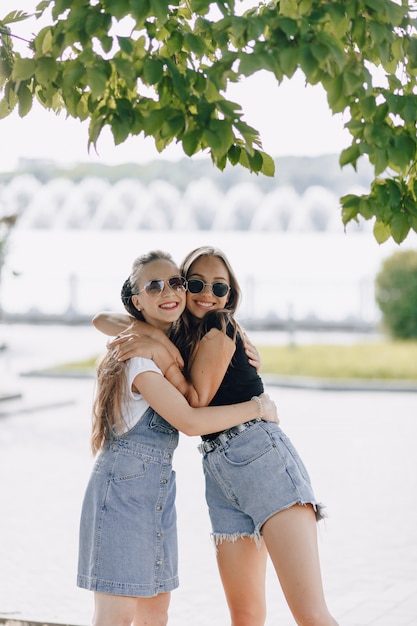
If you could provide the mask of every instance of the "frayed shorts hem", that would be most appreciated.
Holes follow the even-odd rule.
[[[179,581],[178,577],[163,581],[159,584],[151,585],[124,583],[120,583],[93,578],[86,576],[79,575],[77,578],[77,586],[84,589],[96,592],[114,595],[132,597],[150,598],[156,596],[161,593],[171,592],[179,586]]]
[[[261,523],[257,524],[257,525],[252,533],[248,532],[234,532],[232,533],[212,532],[211,536],[214,543],[217,546],[225,542],[234,542],[241,538],[249,537],[250,539],[254,540],[259,548],[262,544],[263,539],[262,536],[262,528],[265,523],[275,515],[278,513],[291,508],[296,505],[303,506],[311,505],[315,513],[316,521],[317,523],[326,517],[325,507],[322,503],[310,502],[303,502],[298,500],[272,513]]]
[[[234,533],[211,533],[211,537],[216,547],[224,542],[235,542],[239,539],[249,538],[252,540],[254,540],[258,547],[262,544],[262,536],[259,530],[252,533],[242,533],[238,532]]]

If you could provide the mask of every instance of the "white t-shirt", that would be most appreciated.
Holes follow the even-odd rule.
[[[122,432],[126,432],[132,428],[139,420],[148,408],[149,405],[140,393],[132,391],[132,384],[136,376],[141,373],[148,371],[153,371],[163,376],[162,372],[153,360],[141,357],[133,357],[126,362],[126,376],[127,388],[122,401],[121,407],[124,420],[124,426]]]

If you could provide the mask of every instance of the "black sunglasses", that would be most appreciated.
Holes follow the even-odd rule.
[[[231,288],[230,286],[223,282],[206,283],[202,280],[198,279],[188,279],[188,291],[194,294],[198,294],[202,292],[206,286],[210,286],[213,295],[220,298],[226,296]]]
[[[181,292],[186,291],[187,287],[187,282],[185,278],[181,276],[174,276],[166,280],[162,279],[157,279],[151,280],[145,283],[144,288],[137,293],[141,293],[144,291],[151,296],[155,296],[160,295],[163,291],[166,283],[170,288],[172,290]]]

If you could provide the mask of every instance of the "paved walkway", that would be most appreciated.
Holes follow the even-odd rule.
[[[324,582],[328,604],[341,626],[417,626],[417,459],[415,452],[417,428],[417,398],[416,393],[362,392],[280,388],[271,385],[267,388],[279,406],[282,426],[298,448],[309,469],[318,498],[328,505],[328,520],[318,528]],[[92,463],[88,448],[93,380],[23,377],[18,374],[37,367],[94,354],[103,343],[91,328],[33,328],[0,326],[1,338],[10,347],[0,355],[0,386],[21,394],[21,399],[0,402],[0,474],[2,501],[0,520],[0,623],[15,626],[16,621],[86,626],[91,622],[92,594],[75,587],[78,524],[81,502]],[[176,456],[181,587],[173,593],[170,614],[170,626],[227,626],[229,622],[210,539],[197,438],[182,437]],[[293,622],[270,566],[267,584],[268,614],[266,626],[294,626]]]

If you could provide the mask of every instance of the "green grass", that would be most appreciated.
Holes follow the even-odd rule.
[[[309,377],[331,379],[396,380],[417,381],[417,341],[391,342],[387,342],[350,345],[310,345],[258,346],[262,359],[262,374],[268,375]],[[50,370],[56,373],[70,374],[81,373],[94,374],[96,360],[96,355],[89,360],[60,365]]]
[[[411,380],[417,380],[417,341],[390,342],[349,345],[313,345],[283,346],[258,346],[262,359],[262,373],[286,376],[300,376],[341,379],[352,379]]]

